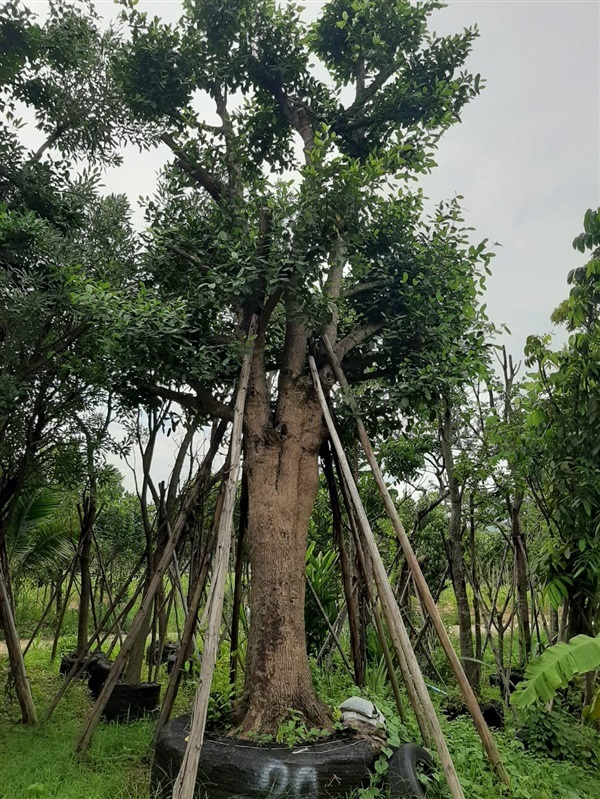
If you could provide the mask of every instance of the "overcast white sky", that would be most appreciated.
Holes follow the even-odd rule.
[[[431,27],[440,34],[452,33],[477,23],[481,33],[467,67],[473,72],[480,72],[487,83],[484,92],[464,110],[462,124],[451,129],[442,141],[437,158],[439,167],[420,183],[432,202],[462,194],[468,223],[476,228],[475,237],[499,242],[486,297],[490,317],[495,324],[506,323],[513,335],[504,339],[513,356],[519,360],[527,334],[550,332],[549,314],[567,294],[566,274],[586,259],[572,250],[571,241],[581,230],[585,209],[600,206],[600,0],[450,0],[448,7],[434,14]],[[140,154],[131,147],[123,166],[107,175],[105,184],[110,191],[126,192],[134,204],[139,196],[153,193],[156,172],[168,156],[166,149]],[[172,22],[178,20],[182,8],[177,0],[140,0],[138,8]],[[120,9],[108,0],[95,4],[107,19],[115,17]],[[316,18],[323,3],[319,0],[305,0],[307,18]],[[43,13],[46,2],[31,3]]]
[[[581,230],[585,209],[600,205],[600,0],[450,0],[448,7],[433,14],[431,27],[440,34],[452,33],[477,23],[481,33],[467,67],[482,74],[487,84],[483,92],[464,111],[462,124],[452,128],[442,141],[437,158],[439,167],[420,182],[432,203],[462,194],[469,224],[476,228],[474,236],[498,242],[486,299],[492,322],[507,324],[513,335],[505,341],[516,359],[521,357],[526,335],[550,331],[549,314],[567,294],[566,274],[584,258],[574,252],[570,243]],[[152,192],[156,171],[168,156],[166,149],[140,154],[132,148],[122,168],[107,176],[107,186],[113,191],[126,191],[133,200]],[[180,17],[180,4],[174,0],[141,0],[138,7],[171,22]],[[319,0],[305,0],[307,18],[316,18],[323,3]],[[97,3],[106,17],[116,15],[118,9],[110,2]]]

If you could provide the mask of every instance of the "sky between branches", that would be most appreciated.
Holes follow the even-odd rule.
[[[432,15],[431,28],[443,36],[477,23],[481,33],[466,67],[485,78],[486,88],[463,112],[463,124],[454,126],[443,138],[437,156],[438,168],[419,182],[431,203],[462,194],[467,223],[475,228],[474,238],[498,242],[485,300],[493,323],[505,323],[513,334],[501,336],[515,359],[520,360],[527,335],[551,331],[550,313],[567,294],[566,273],[586,259],[572,250],[571,241],[581,230],[584,210],[600,205],[600,0],[449,0],[448,7]],[[106,190],[127,194],[135,207],[138,197],[153,194],[157,171],[171,155],[165,147],[142,154],[128,147],[122,166],[106,174]],[[180,0],[140,0],[138,8],[173,23],[181,16]],[[109,0],[99,0],[95,6],[107,22],[117,17],[120,8]],[[159,479],[166,478],[173,457],[171,440],[165,440]],[[304,0],[306,20],[317,18],[323,0]],[[48,6],[44,0],[28,3],[43,16]]]

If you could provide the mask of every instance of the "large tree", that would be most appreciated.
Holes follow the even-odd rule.
[[[314,345],[327,391],[334,383],[318,344],[321,334],[327,334],[353,383],[377,380],[412,385],[421,368],[435,370],[449,342],[459,341],[471,322],[484,250],[470,246],[455,203],[441,207],[430,221],[422,221],[421,199],[403,189],[407,179],[433,166],[432,153],[442,132],[458,120],[461,109],[478,91],[479,79],[462,70],[476,31],[440,38],[427,32],[428,19],[438,2],[326,2],[316,23],[307,25],[296,5],[250,0],[227,3],[204,0],[185,3],[185,17],[173,28],[130,7],[124,14],[131,31],[114,60],[114,71],[140,123],[154,128],[154,141],[168,147],[174,155],[148,208],[148,245],[142,264],[144,291],[158,291],[166,302],[183,301],[180,323],[160,339],[134,331],[119,342],[114,383],[123,392],[175,400],[209,417],[232,418],[231,400],[244,340],[253,314],[259,316],[244,423],[244,465],[248,487],[248,545],[251,568],[250,619],[245,691],[238,708],[242,730],[273,731],[292,706],[314,723],[326,723],[328,714],[313,692],[304,629],[305,556],[308,524],[318,490],[318,454],[327,432],[307,368],[307,354]],[[373,418],[386,414],[385,390],[366,394]]]

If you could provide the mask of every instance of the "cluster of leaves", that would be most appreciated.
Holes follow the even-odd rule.
[[[597,321],[600,298],[600,257],[595,249],[588,264],[571,272],[568,279],[572,287],[569,299],[555,311],[555,321],[565,322],[571,333],[567,345],[560,351],[551,350],[546,340],[534,337],[528,339],[526,351],[530,364],[536,367],[531,388],[528,424],[536,437],[538,462],[542,467],[533,480],[542,510],[551,524],[552,535],[542,563],[551,587],[550,597],[557,604],[568,596],[571,604],[573,623],[569,631],[594,633],[598,609],[598,593],[600,586],[600,496],[599,492],[600,450],[598,443],[600,431],[600,330]],[[585,232],[574,241],[577,247],[597,247],[600,243],[597,212],[588,211],[585,220]]]
[[[553,758],[596,769],[600,767],[600,739],[594,729],[580,725],[568,711],[564,710],[558,705],[550,711],[541,704],[527,711],[524,724],[519,733],[519,737],[524,741],[528,749],[534,754],[549,756]]]

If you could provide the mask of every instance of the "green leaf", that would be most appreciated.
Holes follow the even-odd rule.
[[[517,688],[512,697],[512,702],[516,707],[525,708],[540,700],[546,702],[553,698],[557,690],[567,685],[574,676],[592,671],[600,667],[600,635],[594,638],[584,635],[580,635],[573,638],[568,644],[561,642],[549,648],[537,659],[529,663],[525,673],[526,678]]]

